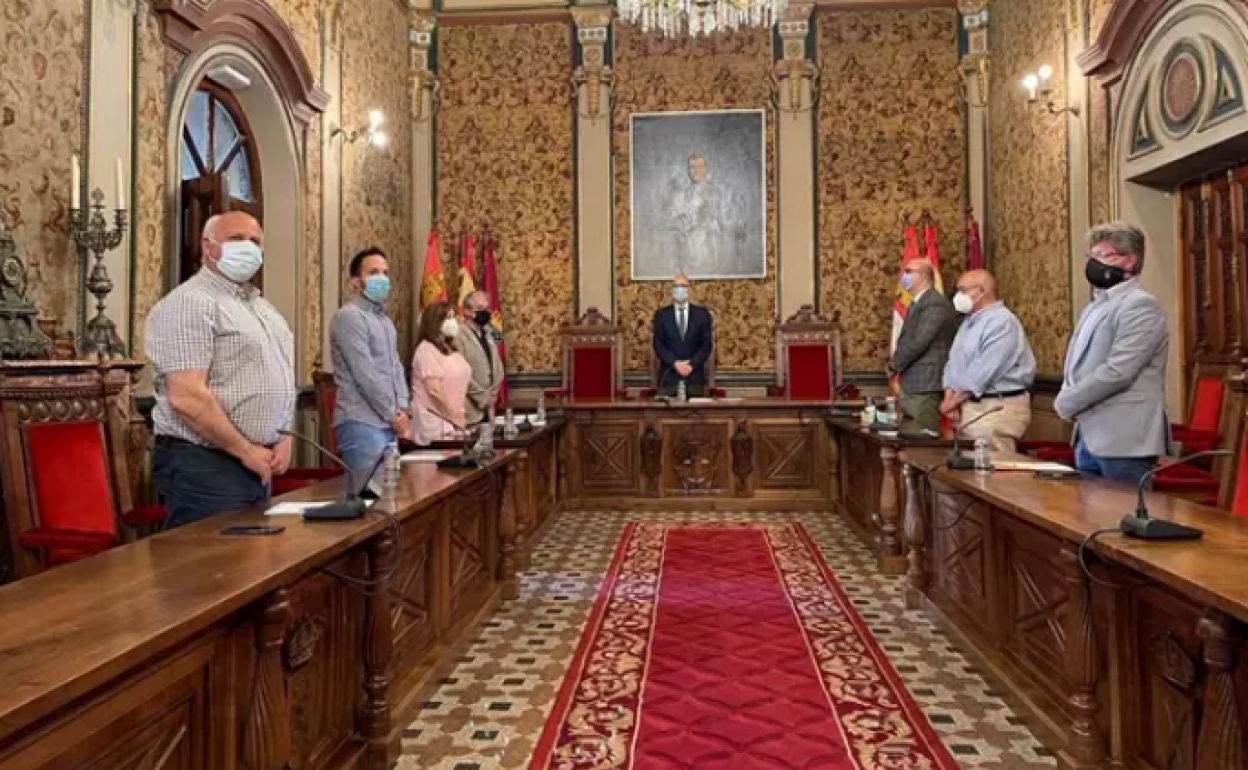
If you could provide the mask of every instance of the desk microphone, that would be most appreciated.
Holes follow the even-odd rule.
[[[349,467],[340,457],[312,439],[293,431],[279,429],[278,434],[300,440],[314,447],[325,456],[331,459],[342,468],[346,476],[346,487],[340,500],[304,511],[304,520],[325,521],[350,520],[361,518],[366,510],[366,502],[361,499],[355,488],[353,475]],[[373,468],[373,474],[381,461],[380,458]],[[371,477],[371,473],[365,480],[366,485]]]
[[[975,466],[974,458],[968,458],[961,455],[959,444],[959,437],[963,430],[988,416],[1004,410],[1004,405],[999,404],[977,416],[964,424],[959,425],[954,431],[953,444],[946,461],[946,468],[953,470],[973,470]]]
[[[1163,519],[1150,518],[1145,499],[1145,485],[1154,475],[1168,467],[1179,464],[1189,464],[1192,460],[1212,456],[1229,456],[1234,454],[1230,450],[1220,449],[1199,452],[1186,456],[1166,465],[1160,465],[1142,476],[1139,482],[1137,507],[1134,513],[1123,518],[1118,531],[1127,536],[1147,540],[1187,540],[1200,539],[1203,534],[1202,530]]]
[[[482,467],[481,459],[474,452],[472,446],[472,433],[465,428],[464,444],[459,455],[442,459],[437,462],[437,467],[441,469],[466,469]],[[429,413],[449,424],[454,428],[461,429],[458,424],[430,408]],[[488,429],[493,430],[492,418]]]

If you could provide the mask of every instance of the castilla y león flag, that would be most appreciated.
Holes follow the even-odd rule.
[[[446,281],[442,263],[440,237],[436,226],[430,232],[422,277],[420,297],[420,308],[425,308],[437,302],[444,302],[448,300]]]

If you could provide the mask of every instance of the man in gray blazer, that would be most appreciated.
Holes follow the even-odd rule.
[[[1085,276],[1093,288],[1093,300],[1084,308],[1069,345],[1065,362],[1063,386],[1054,404],[1058,415],[1075,421],[1076,464],[1081,472],[1135,485],[1169,449],[1169,423],[1165,408],[1165,385],[1169,335],[1166,317],[1156,299],[1139,285],[1138,277],[1144,265],[1145,237],[1137,227],[1116,222],[1094,227],[1087,236],[1090,249],[1085,261]]]
[[[490,297],[486,292],[478,290],[466,295],[463,304],[464,323],[460,323],[456,343],[457,348],[471,366],[471,378],[465,400],[465,418],[469,424],[476,424],[490,418],[505,377],[504,367],[491,324]]]
[[[903,285],[914,298],[908,309],[889,368],[889,374],[900,374],[901,410],[925,429],[939,432],[941,425],[940,403],[943,397],[943,375],[960,319],[949,300],[934,288],[935,274],[932,264],[924,259],[913,259],[904,266],[902,278]]]

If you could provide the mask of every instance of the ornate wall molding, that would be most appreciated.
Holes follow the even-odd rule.
[[[412,119],[418,123],[426,122],[437,112],[441,85],[440,81],[435,73],[429,69],[429,52],[433,42],[433,32],[436,26],[436,18],[428,12],[413,9],[409,13],[409,23],[408,36],[410,57],[411,97],[411,107]],[[427,92],[429,96],[429,109],[426,115],[425,96]]]
[[[772,101],[777,110],[788,113],[809,112],[818,101],[820,70],[807,43],[811,29],[810,21],[814,7],[813,3],[797,2],[789,5],[784,18],[776,25],[782,44],[782,58],[774,64],[768,76],[772,86]],[[810,83],[811,103],[803,105],[803,85]],[[787,83],[787,95],[784,87]]]
[[[585,87],[586,103],[586,113],[580,116],[595,121],[603,115],[601,100],[602,86],[606,85],[608,96],[607,114],[610,114],[613,104],[614,74],[606,59],[606,48],[614,15],[614,7],[607,5],[574,6],[571,11],[577,31],[577,40],[581,48],[581,64],[574,70],[571,80],[571,98],[578,103],[581,87]]]
[[[225,38],[235,39],[248,47],[270,73],[298,124],[303,128],[315,114],[324,113],[331,98],[316,82],[312,68],[293,34],[276,13],[262,0],[157,0],[153,8],[161,18],[166,43],[176,51],[189,56]]]

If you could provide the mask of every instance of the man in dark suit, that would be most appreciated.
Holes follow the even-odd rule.
[[[935,274],[932,264],[924,259],[916,259],[906,263],[902,278],[903,286],[913,295],[889,368],[889,374],[900,374],[901,410],[927,430],[939,431],[941,426],[940,404],[943,396],[943,375],[960,320],[950,301],[934,288]]]
[[[682,273],[673,279],[672,292],[673,303],[658,309],[653,320],[653,348],[659,363],[658,389],[661,394],[671,395],[677,392],[679,382],[684,379],[689,396],[704,394],[707,385],[705,366],[712,352],[714,343],[712,315],[705,307],[694,305],[689,302],[690,280]]]

